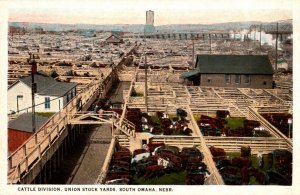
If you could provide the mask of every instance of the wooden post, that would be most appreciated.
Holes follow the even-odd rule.
[[[25,157],[27,154],[26,148],[26,144],[24,144],[22,148],[23,148],[23,153]]]
[[[278,21],[277,23],[277,27],[276,36],[276,40],[275,55],[275,72],[277,72],[277,68],[278,58],[277,52],[278,48]]]
[[[11,169],[12,167],[12,158],[10,156],[8,159],[8,168]]]
[[[39,144],[38,149],[39,159],[41,159],[41,146]]]

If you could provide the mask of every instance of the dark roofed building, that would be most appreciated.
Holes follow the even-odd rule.
[[[24,113],[17,118],[11,121],[9,121],[8,126],[8,148],[9,152],[13,152],[14,151],[20,146],[30,137],[33,135],[32,120],[32,113]],[[38,115],[35,115],[36,126],[36,130],[38,130],[48,119],[47,117],[43,117]]]
[[[106,43],[110,44],[119,45],[117,44],[122,44],[123,43],[123,39],[118,36],[119,35],[114,34],[110,35],[107,39],[106,37],[106,41],[105,39]]]
[[[182,75],[185,80],[190,84],[202,86],[223,87],[248,88],[272,88],[273,78],[273,71],[272,66],[267,55],[197,55],[196,67],[193,71],[187,72]]]

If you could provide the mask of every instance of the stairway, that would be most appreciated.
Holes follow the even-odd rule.
[[[129,148],[130,146],[130,142],[129,138],[125,135],[121,134],[120,134],[116,135],[116,136],[120,145],[123,147]]]

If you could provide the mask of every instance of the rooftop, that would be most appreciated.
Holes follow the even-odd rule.
[[[251,74],[272,75],[273,73],[272,66],[269,59],[267,55],[197,55],[196,67],[199,71],[199,73],[216,74],[216,73],[227,74]]]
[[[13,129],[26,132],[33,132],[32,129],[32,114],[30,111],[29,113],[25,113],[21,115],[17,118],[15,120],[9,121],[8,127],[9,129]],[[38,130],[48,119],[47,117],[43,117],[38,115],[35,115],[36,129]]]
[[[57,82],[59,81],[57,81],[51,77],[46,76],[39,74],[35,74],[35,81],[37,84],[37,93],[40,94],[54,95],[61,96],[65,94],[69,91],[75,87],[76,87],[77,83]],[[19,81],[24,83],[25,84],[29,87],[31,87],[31,76],[27,76],[20,79]]]

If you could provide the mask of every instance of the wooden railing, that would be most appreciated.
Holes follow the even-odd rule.
[[[186,147],[201,146],[199,137],[185,136],[160,136],[156,135],[150,139],[152,142],[156,142],[163,143],[167,145],[169,145],[176,146],[180,148]]]
[[[114,136],[111,141],[111,143],[107,152],[106,157],[105,159],[99,175],[96,181],[94,182],[97,184],[103,184],[106,178],[106,177],[109,167],[110,162],[112,157],[114,153],[116,143],[116,139]]]
[[[256,138],[248,137],[222,137],[208,136],[204,136],[207,145],[209,146],[213,146],[222,148],[226,151],[231,152],[239,152],[242,146],[250,146],[251,150],[251,151],[258,152],[263,152],[263,151],[267,152],[271,152],[277,149],[282,149],[291,150],[287,143],[284,139],[280,138],[264,137],[254,137]]]

